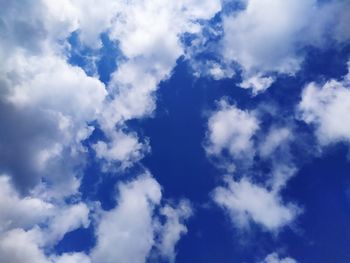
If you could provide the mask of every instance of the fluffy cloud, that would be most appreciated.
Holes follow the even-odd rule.
[[[137,135],[131,133],[127,134],[121,131],[114,131],[110,133],[111,138],[111,142],[107,143],[102,141],[98,141],[93,147],[96,153],[97,157],[104,161],[104,170],[112,170],[113,165],[117,162],[121,163],[120,164],[120,168],[123,169],[127,168],[142,158],[145,152],[149,151],[147,142],[143,144],[139,142]]]
[[[229,176],[225,178],[225,186],[216,187],[212,195],[214,202],[225,210],[231,218],[232,223],[240,228],[248,228],[251,222],[261,225],[264,229],[275,232],[284,226],[290,224],[301,211],[296,205],[283,203],[280,192],[285,186],[287,181],[295,174],[296,168],[290,160],[290,153],[289,144],[292,140],[291,129],[287,127],[278,127],[272,126],[266,131],[260,131],[260,122],[257,117],[260,114],[242,110],[233,105],[229,105],[227,101],[221,99],[218,109],[209,118],[207,135],[205,147],[209,156],[217,159],[218,166],[223,168],[227,172],[241,179],[237,180]],[[252,171],[251,168],[254,163],[255,156],[267,162],[271,169],[266,179],[261,185],[255,183],[252,179],[247,177],[245,173],[259,174],[259,171]]]
[[[54,207],[53,205],[35,197],[28,197],[24,199],[20,197],[11,184],[9,177],[5,176],[0,176],[0,209],[2,212],[0,216],[0,233],[13,228],[27,228],[47,219],[54,211]]]
[[[85,204],[81,203],[72,204],[51,202],[33,194],[31,194],[25,197],[21,197],[11,183],[10,178],[6,176],[0,176],[0,187],[1,191],[0,200],[1,215],[0,220],[1,227],[0,232],[0,262],[23,263],[28,262],[40,262],[51,263],[57,261],[49,259],[44,252],[44,248],[51,248],[63,238],[65,234],[81,227],[87,227],[89,224],[89,209]],[[66,262],[65,259],[80,258],[83,256],[72,254],[70,256],[66,255],[63,258],[53,255],[52,258],[60,258],[61,262]]]
[[[261,263],[297,263],[297,261],[292,258],[288,257],[284,258],[279,258],[278,254],[276,253],[272,253],[268,255]]]
[[[249,227],[249,223],[253,222],[262,226],[267,230],[273,231],[277,231],[282,227],[289,224],[296,216],[299,212],[299,208],[298,208],[292,204],[284,204],[278,194],[263,187],[255,184],[244,178],[239,181],[235,181],[227,177],[226,182],[227,186],[223,187],[217,187],[213,193],[213,199],[217,204],[227,211],[234,225],[243,228]]]
[[[158,251],[155,255],[174,261],[176,256],[175,247],[181,236],[187,233],[185,222],[192,214],[191,206],[188,200],[183,200],[176,206],[169,205],[161,206],[161,187],[148,173],[129,182],[119,184],[118,189],[117,206],[109,211],[103,211],[99,214],[95,215],[97,228],[95,233],[97,238],[97,244],[89,255],[82,253],[67,253],[57,256],[52,249],[66,234],[79,228],[89,226],[89,209],[85,203],[58,203],[46,201],[35,194],[22,198],[12,186],[9,178],[5,176],[0,176],[0,187],[1,191],[0,200],[1,215],[0,220],[1,227],[0,232],[0,262],[13,263],[37,262],[42,263],[54,263],[107,262],[124,261],[140,263],[145,262],[154,251]]]
[[[183,223],[192,214],[188,202],[181,202],[177,208],[169,205],[162,207],[160,185],[148,174],[131,182],[119,185],[118,205],[110,211],[103,211],[96,225],[97,245],[89,256],[79,252],[56,255],[52,249],[67,233],[81,227],[88,227],[90,208],[79,200],[79,187],[87,149],[83,143],[92,133],[96,125],[103,131],[106,138],[93,145],[97,158],[102,159],[108,169],[116,164],[123,168],[129,167],[140,159],[148,149],[147,140],[140,140],[137,135],[128,129],[125,121],[150,115],[155,107],[155,92],[159,83],[169,77],[178,58],[185,53],[181,38],[184,33],[195,33],[201,30],[201,20],[210,18],[221,9],[221,1],[208,1],[186,0],[167,3],[163,1],[97,1],[65,0],[54,3],[47,0],[41,0],[34,5],[27,0],[4,3],[1,10],[0,34],[4,40],[0,45],[0,57],[2,62],[0,66],[0,124],[3,128],[0,132],[0,172],[7,175],[0,178],[0,205],[1,209],[0,262],[22,263],[27,262],[105,262],[105,253],[111,256],[111,260],[134,262],[144,262],[154,249],[163,257],[175,260],[175,244],[187,230]],[[107,87],[95,77],[88,76],[82,68],[68,64],[70,45],[67,40],[73,32],[77,32],[81,45],[96,49],[101,47],[100,34],[105,33],[118,45],[123,56]],[[111,246],[117,238],[119,247]],[[161,210],[161,214],[156,215],[156,208]],[[164,219],[164,224],[160,224],[160,218]]]
[[[195,33],[201,30],[199,20],[212,18],[221,8],[220,1],[203,1],[185,0],[173,2],[167,2],[156,0],[149,1],[140,0],[136,1],[121,1],[116,11],[117,19],[113,20],[109,33],[110,39],[118,43],[119,47],[125,58],[113,74],[109,86],[114,98],[108,103],[100,117],[101,127],[109,140],[103,145],[97,146],[100,156],[108,156],[109,161],[119,161],[117,155],[108,153],[116,152],[115,137],[119,137],[114,130],[114,126],[123,126],[124,121],[151,115],[155,108],[155,92],[159,83],[169,77],[179,57],[184,54],[184,48],[181,42],[181,36],[185,33]],[[139,153],[139,143],[133,142],[136,147],[132,155]]]
[[[92,253],[92,258],[94,262],[121,262],[140,263],[145,261],[154,243],[154,222],[152,220],[155,206],[159,204],[161,199],[161,192],[160,185],[152,178],[148,175],[146,175],[128,184],[123,184],[119,186],[119,191],[118,206],[112,210],[102,214],[96,234],[97,236],[97,244]]]
[[[181,202],[178,208],[174,208],[168,205],[161,209],[161,214],[166,217],[166,221],[164,225],[159,225],[159,221],[155,211],[156,207],[159,207],[161,199],[161,189],[159,183],[148,174],[145,174],[128,183],[120,184],[118,188],[119,197],[117,206],[113,209],[109,211],[103,212],[99,221],[96,233],[97,239],[97,244],[91,253],[92,261],[97,263],[120,262],[141,263],[146,261],[150,254],[153,247],[158,247],[162,255],[172,260],[175,258],[175,246],[182,234],[186,233],[186,227],[182,224],[191,214],[191,210],[187,201]],[[161,237],[158,244],[156,238],[157,234]]]
[[[259,122],[251,112],[241,110],[233,105],[229,105],[224,99],[219,102],[219,109],[211,115],[208,121],[207,143],[206,150],[209,155],[219,155],[224,151],[228,151],[229,154],[238,159],[243,158],[241,159],[253,157],[254,153],[253,142],[253,137],[255,133],[259,128]]]
[[[35,235],[29,232],[25,232],[24,230],[20,229],[14,229],[0,236],[0,262],[3,263],[9,263],[7,262],[16,263],[34,262],[43,263],[49,263],[45,256],[43,252],[38,246],[35,242]]]
[[[255,75],[254,75],[244,80],[240,85],[243,88],[248,89],[252,89],[253,95],[257,95],[260,92],[262,92],[266,90],[274,81],[275,80],[271,77],[266,77],[262,76],[259,74]]]
[[[65,48],[64,40],[76,27],[68,7],[68,1],[63,1],[54,7],[45,1],[40,1],[35,6],[24,0],[19,2],[9,2],[4,5],[5,12],[2,17],[3,25],[0,29],[2,35],[10,36],[0,45],[0,57],[4,62],[0,68],[0,83],[2,91],[0,95],[0,104],[1,112],[0,121],[2,128],[0,134],[0,171],[7,173],[12,177],[16,185],[24,192],[28,191],[44,178],[53,188],[51,194],[64,196],[76,193],[79,186],[79,169],[83,166],[85,149],[80,142],[88,137],[93,129],[87,123],[96,119],[107,93],[103,84],[97,79],[87,76],[81,68],[72,66],[67,63],[64,52]],[[25,37],[26,41],[21,41],[20,37]],[[25,9],[25,13],[20,12]]]
[[[176,253],[175,251],[175,247],[177,243],[180,239],[182,235],[186,234],[188,230],[185,224],[185,220],[189,218],[192,214],[191,204],[186,200],[182,200],[176,208],[170,207],[172,206],[167,205],[161,209],[161,214],[166,217],[166,222],[161,228],[161,234],[160,241],[158,247],[161,255],[169,260],[169,262],[175,262]]]
[[[314,125],[316,129],[316,134],[321,144],[324,145],[334,142],[343,141],[350,141],[350,122],[349,118],[344,118],[350,110],[350,74],[348,73],[342,81],[332,80],[327,81],[323,86],[316,83],[311,83],[307,85],[302,94],[302,99],[298,107],[300,112],[300,118],[306,122],[306,123]]]
[[[292,74],[299,70],[303,57],[303,47],[310,46],[322,47],[330,44],[334,42],[343,43],[349,39],[350,33],[347,24],[349,20],[349,16],[347,12],[350,4],[346,1],[340,1],[336,0],[325,3],[321,3],[315,0],[290,0],[281,2],[277,0],[248,0],[243,2],[245,7],[241,10],[237,10],[231,14],[223,16],[223,24],[224,36],[222,42],[222,55],[225,61],[235,61],[242,67],[245,80],[241,83],[243,88],[252,88],[255,94],[264,90],[272,83],[272,79],[268,77],[261,78],[262,73],[264,75],[273,73]],[[334,29],[329,31],[330,26]]]

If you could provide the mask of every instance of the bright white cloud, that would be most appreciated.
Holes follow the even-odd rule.
[[[226,186],[217,187],[214,191],[212,197],[217,205],[223,208],[229,215],[233,224],[241,228],[248,228],[251,222],[255,223],[272,232],[276,231],[292,222],[301,211],[296,205],[283,202],[280,192],[285,187],[287,182],[296,173],[296,167],[290,160],[290,152],[289,145],[293,138],[291,134],[291,127],[279,127],[271,126],[268,131],[260,131],[260,122],[257,117],[259,113],[240,110],[236,106],[228,104],[226,100],[221,100],[218,109],[209,118],[205,148],[210,157],[216,157],[217,165],[240,179],[236,180],[226,177]],[[251,170],[255,157],[267,161],[271,170],[261,185],[255,183],[243,173],[256,174],[260,172]],[[226,158],[228,153],[231,158]]]
[[[315,0],[289,0],[285,1],[273,0],[249,0],[244,2],[245,8],[223,16],[223,26],[224,36],[222,42],[222,55],[226,62],[235,61],[242,67],[244,80],[242,84],[243,88],[252,88],[254,93],[262,91],[269,87],[273,80],[267,77],[263,79],[256,76],[274,73],[293,74],[298,71],[303,60],[303,47],[310,46],[322,47],[333,42],[343,43],[349,39],[350,33],[347,24],[350,20],[346,10],[350,10],[348,1],[340,1],[336,0],[325,3],[320,3]],[[329,31],[329,27],[335,30]]]
[[[90,123],[98,123],[107,140],[97,142],[93,147],[98,158],[103,159],[109,169],[116,162],[124,169],[140,159],[148,149],[147,139],[141,140],[126,127],[125,121],[150,115],[155,108],[155,92],[160,81],[169,77],[179,57],[185,53],[180,39],[185,32],[193,33],[201,30],[200,20],[212,18],[221,8],[221,1],[207,1],[187,0],[172,2],[156,1],[98,1],[64,0],[54,3],[48,0],[41,0],[34,5],[27,0],[5,2],[0,11],[1,18],[0,35],[6,36],[0,45],[0,89],[0,123],[2,128],[0,132],[0,172],[9,176],[0,178],[1,235],[0,240],[0,262],[22,263],[29,262],[56,262],[60,263],[83,262],[106,262],[103,253],[111,254],[111,259],[133,262],[144,262],[153,247],[160,248],[161,255],[175,259],[175,245],[183,234],[187,232],[184,222],[190,215],[190,209],[182,203],[177,207],[166,206],[162,211],[166,223],[162,227],[154,213],[154,207],[160,208],[160,185],[148,175],[127,184],[121,184],[119,188],[120,194],[117,207],[101,215],[97,231],[98,244],[90,256],[80,253],[69,253],[61,255],[47,254],[67,233],[81,227],[87,227],[89,223],[89,210],[86,204],[80,202],[78,193],[87,150],[82,142],[90,136],[94,128]],[[108,88],[96,78],[88,76],[82,69],[68,64],[68,54],[71,47],[67,39],[73,32],[77,32],[82,45],[97,49],[101,46],[100,34],[105,33],[118,45],[124,57],[113,74]],[[107,242],[123,239],[116,248]],[[162,245],[156,246],[155,236],[161,237]],[[70,204],[67,200],[76,201]]]
[[[0,236],[0,263],[20,263],[31,262],[46,263],[50,263],[45,256],[42,250],[38,246],[35,239],[35,235],[31,232],[27,232],[21,229],[16,229],[9,231]]]
[[[157,181],[147,173],[128,183],[119,184],[118,191],[118,205],[112,210],[103,212],[98,223],[96,234],[97,238],[97,244],[91,254],[92,262],[100,263],[119,262],[141,263],[146,261],[153,247],[158,247],[162,255],[172,260],[175,260],[175,245],[179,240],[181,235],[185,234],[187,230],[183,222],[191,215],[191,209],[187,201],[181,202],[177,209],[167,205],[161,209],[161,214],[166,217],[166,223],[163,225],[159,225],[159,221],[155,211],[155,207],[160,207],[161,195],[161,188]],[[160,236],[160,241],[155,240],[157,235]]]
[[[327,81],[323,86],[316,83],[311,83],[307,85],[302,94],[302,99],[298,107],[300,112],[301,117],[306,123],[314,125],[316,129],[316,134],[321,144],[324,145],[334,142],[343,141],[350,141],[350,119],[345,117],[350,111],[350,74],[348,74],[342,81],[332,80]]]
[[[142,158],[145,152],[149,151],[147,143],[143,144],[138,141],[137,135],[131,133],[127,134],[120,131],[114,131],[110,133],[112,142],[108,143],[101,141],[97,142],[93,147],[96,152],[97,157],[105,161],[104,169],[107,170],[112,169],[113,165],[116,161],[120,163],[120,168],[122,169],[130,167],[134,163]]]
[[[83,203],[70,204],[50,202],[32,194],[22,198],[12,185],[9,177],[5,176],[0,176],[0,188],[1,192],[0,199],[0,206],[1,210],[0,223],[1,227],[0,232],[0,262],[13,263],[40,262],[51,263],[57,261],[52,261],[44,254],[44,248],[51,248],[61,240],[67,233],[72,231],[81,227],[87,227],[89,224],[89,208]],[[62,258],[53,254],[52,258],[60,258],[61,262],[66,259],[81,258],[82,256],[71,254],[71,256],[66,255]],[[77,263],[80,261],[72,261]]]
[[[291,223],[299,212],[299,208],[292,204],[284,204],[280,196],[276,193],[254,183],[245,178],[244,178],[239,181],[235,181],[229,178],[226,178],[226,186],[216,188],[213,193],[213,200],[228,213],[231,219],[233,224],[241,228],[247,228],[251,222],[258,224],[270,231],[277,231],[282,227]]]
[[[248,89],[252,89],[253,95],[257,95],[259,93],[265,91],[268,87],[269,89],[270,85],[274,82],[274,79],[271,77],[264,77],[259,75],[255,75],[248,78],[246,79],[239,85],[243,88]]]
[[[112,75],[112,79],[108,89],[113,91],[113,99],[107,105],[100,117],[101,126],[109,140],[102,149],[111,149],[110,153],[115,152],[115,145],[114,138],[116,134],[112,131],[116,125],[121,126],[127,120],[149,116],[155,110],[155,92],[159,83],[169,77],[179,57],[184,54],[184,48],[181,42],[181,36],[185,33],[194,33],[202,30],[198,20],[212,18],[221,8],[221,1],[204,1],[186,0],[165,2],[157,0],[147,1],[139,0],[135,1],[120,1],[116,15],[118,19],[113,20],[109,33],[110,38],[118,43],[120,49],[125,57],[125,61],[119,65],[117,70]],[[110,160],[119,161],[117,155],[109,154],[105,151],[99,151],[107,154]],[[139,143],[134,142],[136,148],[131,155],[137,155],[139,151]]]
[[[185,220],[189,218],[193,214],[190,203],[186,200],[182,200],[176,208],[170,207],[172,206],[167,205],[161,209],[161,214],[166,217],[166,223],[162,226],[160,231],[161,233],[160,242],[158,246],[161,255],[169,260],[169,262],[175,262],[176,253],[175,249],[176,243],[180,240],[181,236],[187,233],[187,228],[185,224]]]
[[[292,258],[288,257],[284,258],[280,258],[277,253],[272,253],[268,255],[261,263],[297,263],[297,261]]]
[[[148,175],[145,175],[128,184],[123,184],[119,185],[119,195],[117,207],[112,210],[103,213],[99,222],[96,233],[97,237],[97,244],[92,253],[93,262],[101,263],[120,262],[140,263],[145,262],[148,255],[154,243],[154,222],[152,220],[155,206],[158,205],[161,199],[161,192],[160,185],[152,178]]]
[[[253,142],[253,137],[255,133],[259,128],[259,122],[251,112],[238,109],[236,106],[228,104],[224,99],[219,102],[219,109],[211,115],[208,121],[207,144],[206,149],[209,155],[219,155],[226,150],[235,158],[246,158],[250,156],[253,157],[254,153]]]

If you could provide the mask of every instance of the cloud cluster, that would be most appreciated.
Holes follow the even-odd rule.
[[[112,75],[111,81],[108,85],[113,94],[112,99],[107,104],[100,117],[100,125],[110,141],[98,143],[95,148],[98,156],[112,162],[119,159],[116,153],[120,147],[120,137],[124,137],[124,145],[129,145],[127,154],[135,159],[139,159],[143,152],[147,151],[147,146],[142,147],[136,140],[134,135],[126,136],[115,131],[115,126],[123,127],[125,121],[150,115],[155,108],[155,92],[160,81],[167,79],[175,65],[178,58],[184,54],[184,48],[180,37],[185,33],[198,33],[201,29],[199,20],[208,19],[215,15],[221,8],[220,1],[202,1],[184,0],[173,2],[166,2],[157,0],[149,1],[138,0],[138,1],[120,1],[115,13],[118,19],[113,20],[109,30],[110,39],[117,42],[121,51],[125,57],[125,61],[121,62],[117,69]]]
[[[248,228],[251,221],[252,221],[262,226],[267,230],[272,231],[277,231],[282,227],[290,223],[299,213],[299,208],[292,204],[284,204],[277,192],[273,191],[270,191],[264,187],[253,183],[244,178],[237,182],[228,177],[226,181],[227,186],[216,188],[213,193],[213,199],[219,206],[226,210],[232,220],[233,224],[241,228]]]
[[[350,142],[350,120],[346,117],[350,110],[350,72],[341,80],[331,79],[324,84],[310,83],[304,88],[301,101],[298,106],[300,117],[305,122],[314,126],[316,131],[316,135],[321,145],[325,145],[336,142],[343,141]]]
[[[159,183],[148,174],[146,174],[129,183],[125,184],[120,184],[118,188],[119,195],[118,199],[118,204],[114,209],[102,213],[96,233],[97,239],[97,244],[91,253],[92,262],[124,262],[137,263],[146,262],[147,257],[151,255],[152,248],[158,249],[160,254],[171,261],[175,260],[175,246],[181,236],[186,230],[184,222],[192,213],[188,201],[181,201],[178,207],[173,207],[169,205],[160,206],[161,198],[161,189]],[[162,209],[161,215],[165,216],[165,223],[161,225],[155,210],[157,207]],[[156,236],[161,236],[159,241]]]
[[[51,263],[74,263],[87,262],[100,263],[125,261],[137,263],[145,262],[153,253],[157,256],[166,258],[174,262],[176,254],[175,247],[181,236],[187,232],[185,222],[193,214],[189,201],[183,200],[177,205],[161,204],[161,188],[157,181],[148,174],[144,174],[130,182],[119,183],[118,190],[117,203],[116,207],[108,211],[100,210],[95,216],[97,244],[89,254],[74,252],[57,255],[51,250],[66,234],[81,227],[88,227],[91,220],[89,214],[95,211],[83,203],[64,204],[46,201],[34,194],[23,198],[18,195],[7,176],[0,176],[0,186],[1,192],[0,207],[2,211],[0,219],[0,263],[23,263],[28,262]],[[160,209],[161,213],[157,213],[155,209]],[[50,251],[49,256],[45,251]]]
[[[340,44],[349,40],[350,34],[348,24],[350,17],[347,11],[349,7],[348,1],[336,0],[324,2],[313,0],[290,0],[282,2],[278,0],[248,0],[241,1],[244,8],[223,15],[223,29],[224,35],[221,44],[222,57],[226,64],[233,61],[239,64],[243,71],[244,81],[240,84],[244,88],[251,88],[254,94],[262,92],[272,84],[274,73],[292,75],[300,69],[305,53],[304,47],[313,46],[319,48]]]
[[[29,0],[4,2],[1,11],[0,34],[4,40],[0,45],[0,110],[0,173],[1,205],[0,262],[20,263],[25,262],[105,262],[105,253],[110,254],[110,260],[117,261],[143,262],[153,253],[174,262],[176,252],[175,247],[181,236],[187,232],[185,221],[192,213],[188,201],[182,201],[176,206],[161,204],[161,186],[149,175],[142,176],[129,183],[120,184],[116,207],[109,211],[103,211],[95,224],[97,245],[89,255],[75,252],[57,255],[51,249],[69,232],[81,227],[88,227],[93,210],[80,200],[79,190],[88,148],[84,143],[98,126],[106,137],[90,147],[96,152],[96,157],[102,160],[105,169],[127,168],[142,158],[149,149],[147,139],[141,139],[127,127],[126,121],[151,115],[155,107],[155,92],[159,83],[169,77],[178,58],[185,53],[181,39],[184,33],[192,33],[201,31],[201,20],[210,18],[221,9],[221,1],[204,1],[186,0],[168,3],[161,1],[104,1],[98,4],[94,1],[66,0],[55,3],[45,0],[38,1],[34,6]],[[68,40],[72,33],[77,33],[81,45],[95,50],[101,47],[100,35],[105,32],[111,41],[117,44],[123,57],[108,84],[103,83],[95,76],[90,76],[81,68],[71,65],[68,60],[71,47]],[[116,248],[113,241],[121,238],[125,241]]]
[[[238,109],[237,107],[230,105],[224,100],[220,100],[217,111],[211,115],[208,121],[208,131],[207,135],[208,139],[208,144],[206,148],[209,155],[221,155],[225,150],[229,152],[229,154],[238,159],[242,158],[243,159],[254,155],[253,140],[252,138],[257,130],[259,129],[259,125],[258,121],[252,113]]]
[[[283,202],[280,192],[288,180],[296,171],[290,157],[289,144],[293,138],[290,127],[280,127],[272,125],[267,131],[261,131],[261,123],[258,118],[259,112],[241,110],[234,105],[230,105],[225,99],[218,102],[218,109],[209,116],[205,148],[209,157],[217,159],[218,165],[225,172],[231,174],[225,177],[225,185],[216,187],[212,194],[213,201],[226,211],[234,225],[242,229],[248,229],[252,222],[261,226],[265,230],[276,232],[293,221],[301,211],[296,205]],[[261,183],[256,182],[253,175],[259,175],[259,171],[255,171],[251,169],[255,162],[256,157],[268,163],[271,168],[267,178]]]
[[[10,181],[8,176],[2,175],[0,178],[0,185],[1,193],[0,206],[2,211],[0,221],[1,226],[0,233],[0,262],[22,263],[27,262],[51,262],[71,262],[69,261],[63,261],[61,257],[55,256],[55,260],[48,259],[42,248],[51,248],[61,240],[65,234],[81,227],[86,227],[90,224],[89,213],[89,209],[86,204],[80,202],[69,204],[65,204],[47,201],[33,194],[25,197],[21,197]],[[63,255],[64,258],[81,257],[74,253],[70,255]]]

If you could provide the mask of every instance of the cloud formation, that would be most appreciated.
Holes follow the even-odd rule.
[[[343,141],[350,142],[350,122],[349,118],[345,118],[350,110],[350,72],[341,80],[332,79],[323,84],[314,83],[310,83],[303,89],[302,98],[298,106],[300,117],[305,122],[314,126],[316,130],[316,135],[322,145]]]
[[[303,61],[306,47],[311,46],[319,48],[324,48],[335,42],[341,44],[349,40],[350,34],[347,24],[349,20],[348,10],[350,5],[347,1],[335,0],[322,3],[315,0],[290,0],[282,2],[277,0],[247,0],[242,2],[243,8],[223,16],[223,29],[224,35],[221,43],[223,60],[227,63],[233,61],[239,64],[243,71],[244,81],[240,84],[244,88],[251,88],[254,94],[262,92],[272,84],[273,80],[271,76],[275,73],[293,75],[299,70]]]
[[[91,254],[92,262],[100,263],[121,262],[139,263],[144,262],[150,256],[152,248],[158,248],[162,256],[167,257],[172,263],[175,258],[175,247],[181,235],[187,232],[184,222],[192,213],[188,201],[184,201],[174,208],[168,205],[160,207],[161,197],[161,188],[157,181],[148,174],[141,176],[129,183],[119,185],[118,190],[119,195],[117,207],[109,211],[103,212],[99,220],[96,233],[97,239],[97,244]],[[165,216],[165,225],[160,225],[155,209],[161,208],[161,214]],[[156,237],[159,235],[161,237],[159,242]]]
[[[259,128],[259,122],[253,113],[239,109],[233,105],[231,105],[225,100],[220,100],[218,103],[218,110],[211,115],[208,121],[208,125],[206,150],[210,157],[212,155],[217,156],[224,155],[227,151],[233,158],[241,160],[250,159],[254,156],[255,150],[253,146],[253,137],[255,133]]]
[[[299,214],[299,208],[292,204],[284,204],[277,192],[267,190],[267,189],[251,182],[244,178],[240,181],[236,182],[229,178],[226,178],[226,182],[227,186],[223,187],[217,187],[213,193],[213,200],[226,211],[230,217],[233,224],[241,228],[249,228],[250,222],[254,222],[262,226],[267,230],[273,231],[277,231],[282,227],[290,223]]]

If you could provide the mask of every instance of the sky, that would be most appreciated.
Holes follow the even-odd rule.
[[[0,0],[0,263],[331,263],[350,263],[350,2],[346,0],[59,0]]]

